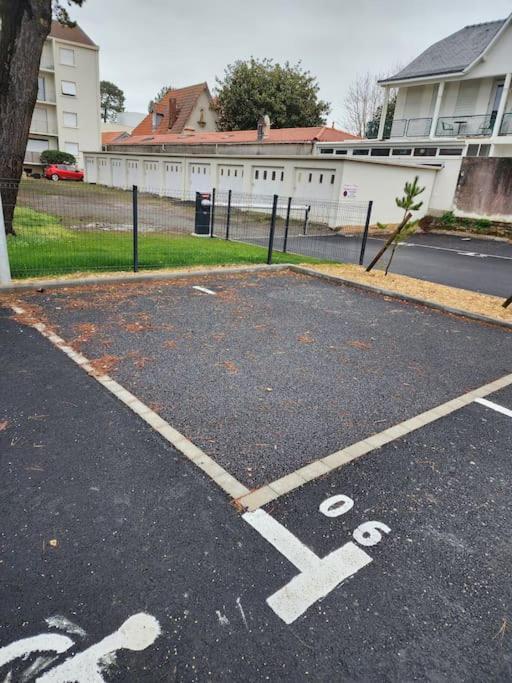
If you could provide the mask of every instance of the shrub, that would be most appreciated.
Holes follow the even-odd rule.
[[[492,223],[490,220],[483,218],[479,218],[481,219],[476,219],[474,222],[474,227],[479,230],[485,230],[489,229],[492,225]]]
[[[63,151],[57,150],[46,150],[41,153],[40,159],[42,163],[46,165],[59,164],[76,164],[76,158],[71,154]]]
[[[456,222],[456,218],[451,210],[450,212],[446,212],[442,215],[440,219],[440,223],[446,226],[453,226]]]

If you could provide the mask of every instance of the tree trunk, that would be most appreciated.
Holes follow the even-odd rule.
[[[392,249],[390,257],[385,270],[385,276],[387,276],[390,266],[396,250],[398,244],[399,243],[395,241],[395,242]]]
[[[24,158],[34,106],[37,98],[39,66],[44,42],[51,28],[51,0],[0,0],[0,19],[1,23],[0,42],[0,183],[4,183],[2,195],[5,228],[7,233],[13,233],[13,217],[18,191],[18,184],[22,174]]]
[[[503,302],[502,306],[503,308],[507,308],[512,302],[512,296],[511,296]]]
[[[366,269],[366,272],[370,272],[391,244],[404,228],[412,216],[411,212],[407,212],[402,221],[395,230],[385,243],[383,247],[379,251],[371,262]]]

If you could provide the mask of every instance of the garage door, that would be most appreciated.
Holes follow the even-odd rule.
[[[164,162],[164,193],[169,196],[181,198],[182,194],[183,172],[182,162]]]
[[[98,161],[98,183],[106,185],[110,185],[110,159],[100,158]]]
[[[129,187],[135,185],[139,186],[139,162],[136,160],[129,160],[126,162],[127,168],[127,182]]]
[[[160,167],[160,163],[156,161],[144,161],[144,190],[155,193],[160,193],[161,191]]]
[[[189,166],[189,193],[192,194],[196,192],[207,192],[211,191],[210,164],[205,164],[191,163]]]
[[[225,165],[220,165],[218,172],[218,181],[217,186],[220,191],[224,191],[226,192],[231,189],[235,193],[241,193],[243,190],[243,166]]]
[[[282,194],[282,190],[284,179],[284,169],[281,167],[254,166],[252,170],[252,193],[258,195],[267,195]]]
[[[331,169],[305,169],[301,168],[295,170],[294,197],[305,198],[320,201],[329,201],[334,198],[332,192],[335,179],[335,171]]]
[[[97,183],[97,174],[96,159],[91,157],[86,157],[85,159],[86,177],[86,181],[90,183]]]
[[[125,181],[124,165],[122,159],[111,159],[112,173],[112,185],[116,187],[125,188]]]

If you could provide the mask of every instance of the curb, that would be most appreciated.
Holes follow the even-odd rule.
[[[67,287],[116,283],[176,279],[228,274],[275,271],[281,271],[290,269],[290,264],[263,264],[251,266],[241,266],[230,268],[221,268],[179,272],[157,273],[146,272],[106,277],[79,278],[66,280],[53,279],[27,282],[17,282],[10,285],[0,285],[0,293],[45,288],[45,289]]]
[[[508,322],[448,306],[431,301],[370,285],[353,281],[342,277],[320,272],[306,267],[291,264],[287,267],[291,271],[326,280],[335,283],[340,284],[400,300],[422,305],[435,310],[484,323],[503,327],[512,331],[512,322]]]

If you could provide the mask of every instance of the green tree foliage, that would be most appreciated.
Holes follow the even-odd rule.
[[[157,93],[154,98],[149,101],[148,106],[148,112],[152,112],[155,104],[159,102],[166,94],[170,90],[175,89],[171,84],[166,86],[162,86]]]
[[[368,138],[377,138],[382,110],[382,105],[379,105],[376,109],[371,119],[366,126],[365,136]],[[397,95],[396,93],[390,97],[386,114],[384,129],[385,136],[389,136],[394,116]]]
[[[57,150],[51,150],[49,149],[42,152],[40,157],[41,161],[44,165],[61,164],[75,164],[76,160],[75,156],[69,153],[63,151]]]
[[[242,130],[255,129],[260,116],[268,114],[273,128],[281,128],[323,125],[331,107],[328,103],[318,98],[319,86],[315,77],[301,67],[301,63],[292,65],[287,62],[282,66],[269,59],[258,59],[252,58],[246,61],[239,60],[227,66],[222,79],[217,78],[216,83],[217,102],[219,117],[219,126],[221,130]]]
[[[100,83],[100,97],[102,116],[103,121],[112,121],[116,120],[118,113],[124,112],[125,106],[125,99],[124,92],[112,82],[102,80]]]

